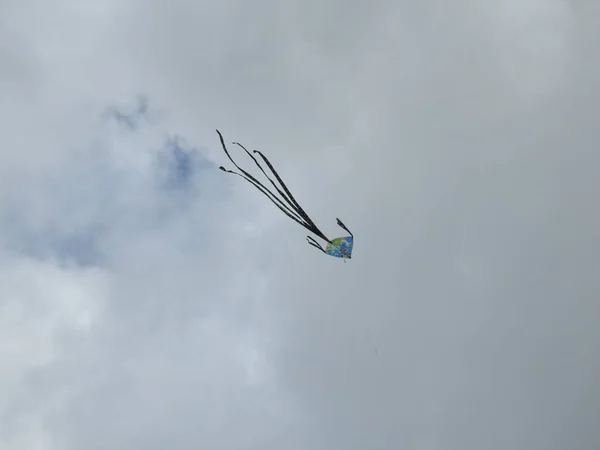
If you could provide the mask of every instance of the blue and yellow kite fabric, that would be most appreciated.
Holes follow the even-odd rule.
[[[340,258],[351,259],[351,257],[353,246],[353,236],[348,236],[346,237],[342,237],[336,238],[326,244],[325,251],[328,255]]]
[[[217,130],[223,150],[239,172],[232,171],[220,166],[220,170],[242,177],[260,191],[285,214],[291,219],[326,242],[325,250],[312,236],[307,236],[308,243],[325,254],[344,259],[350,259],[353,247],[353,234],[340,220],[336,219],[339,226],[351,235],[329,240],[325,234],[320,230],[295,199],[271,163],[263,153],[257,150],[252,150],[266,165],[279,184],[279,187],[259,163],[257,158],[242,145],[236,142],[232,143],[243,149],[275,189],[279,197],[251,174],[238,166],[229,153],[221,133]]]

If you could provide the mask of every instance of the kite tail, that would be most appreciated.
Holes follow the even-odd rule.
[[[327,254],[327,253],[323,248],[316,240],[309,236],[307,236],[307,240],[309,244],[318,249],[325,254]]]
[[[328,242],[331,242],[319,229],[296,200],[295,199],[277,172],[266,156],[261,152],[257,150],[253,150],[254,153],[258,153],[259,155],[267,165],[289,197],[295,208],[294,208],[311,227],[313,227],[313,232],[320,237]]]
[[[256,178],[244,170],[239,166],[237,164],[233,159],[229,153],[224,142],[224,140],[219,130],[216,130],[219,136],[222,147],[227,156],[237,169],[244,174],[244,175],[252,180],[257,184],[261,186],[266,190],[270,192],[267,188],[262,185]]]
[[[253,181],[239,173],[226,169],[222,166],[220,166],[219,169],[232,174],[239,176],[243,178],[254,186],[269,198],[274,205],[278,207],[281,211],[293,220],[304,227],[310,230],[309,226],[295,216],[283,205],[283,206],[279,204],[275,201],[280,199],[275,198],[275,200],[272,198],[267,194],[259,184],[255,184]]]
[[[347,228],[339,218],[336,218],[337,224],[346,231],[353,237],[353,235],[351,231]]]
[[[237,142],[233,142],[234,145],[237,145],[243,149],[252,159],[256,165],[261,171],[289,206],[300,215],[301,214],[296,207],[290,200],[286,195],[275,183],[268,175],[253,155],[241,144]]]
[[[308,223],[304,221],[302,216],[295,209],[292,211],[272,192],[268,189],[259,181],[239,166],[238,166],[229,153],[223,139],[223,135],[217,129],[223,150],[234,166],[238,168],[243,175],[233,171],[226,169],[222,166],[218,168],[225,172],[232,173],[241,177],[247,181],[260,191],[276,206],[287,216],[295,222],[328,242],[330,240],[315,225],[310,219]]]
[[[303,209],[295,199],[273,166],[263,153],[257,150],[253,150],[254,153],[258,153],[259,155],[267,165],[276,178],[290,198],[293,203],[300,214],[308,223],[314,224]]]
[[[282,210],[285,210],[286,215],[291,216],[296,222],[300,223],[304,226],[310,226],[309,224],[305,224],[303,219],[295,209],[291,209],[286,205],[272,192],[250,174],[238,166],[232,158],[227,150],[221,133],[217,129],[221,142],[222,146],[227,156],[232,162],[244,175],[227,170],[221,166],[220,169],[226,172],[237,174],[252,184],[258,189]]]
[[[256,159],[239,143],[235,143],[244,149],[252,158],[261,170],[289,205],[289,208],[267,188],[260,182],[250,174],[237,165],[227,150],[222,134],[217,130],[221,143],[223,149],[230,160],[245,176],[238,174],[251,183],[256,187],[283,211],[290,217],[305,228],[326,241],[331,242],[320,230],[300,206],[287,187],[266,157],[260,151],[254,150],[254,153],[258,153],[268,166],[287,194],[287,196],[280,190],[262,168]],[[222,170],[227,171],[223,167]]]

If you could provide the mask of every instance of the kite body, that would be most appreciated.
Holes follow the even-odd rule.
[[[333,239],[326,244],[325,251],[328,255],[340,258],[351,259],[351,257],[353,246],[353,236],[348,236],[346,237],[341,237]]]
[[[279,209],[291,219],[326,242],[325,250],[314,238],[307,236],[308,243],[325,254],[346,260],[351,258],[353,247],[353,234],[340,220],[336,219],[339,226],[351,235],[331,240],[320,230],[295,199],[266,156],[257,150],[253,150],[267,166],[279,184],[279,187],[266,172],[255,157],[243,146],[238,143],[233,143],[243,149],[273,186],[279,196],[269,189],[252,175],[240,167],[231,157],[220,132],[217,130],[223,150],[231,161],[240,172],[228,170],[222,166],[218,167],[224,171],[241,177],[251,184],[264,195]]]

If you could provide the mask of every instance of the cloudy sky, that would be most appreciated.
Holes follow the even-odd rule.
[[[0,0],[0,449],[5,450],[186,450],[190,449],[333,450],[595,450],[600,448],[599,254],[600,246],[598,119],[600,115],[600,3],[580,0],[320,1]],[[306,245],[304,232],[244,181],[216,170],[228,161],[220,148],[216,128],[229,140],[266,152],[310,215],[328,235],[344,235],[334,222],[339,216],[357,236],[354,257],[347,265]]]

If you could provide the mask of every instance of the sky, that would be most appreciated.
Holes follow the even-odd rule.
[[[316,450],[594,450],[600,448],[599,256],[600,248],[598,117],[600,113],[600,4],[578,0],[472,0],[276,1],[106,0],[99,2],[0,0],[0,318],[0,449],[7,450],[311,449]],[[347,263],[323,255],[305,243],[306,233],[245,182],[217,169],[231,165],[220,147],[216,128],[225,138],[265,152],[315,223],[329,236],[345,235],[334,221],[338,216],[355,234],[354,258]],[[231,148],[241,163],[245,154]]]

